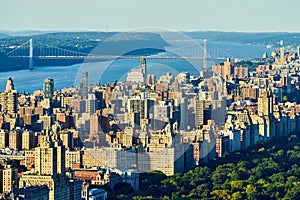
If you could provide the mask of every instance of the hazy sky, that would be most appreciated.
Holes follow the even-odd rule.
[[[106,30],[107,26],[109,31],[122,30],[128,31],[133,29],[154,27],[185,31],[196,30],[249,31],[277,31],[300,32],[299,16],[300,0],[146,0],[40,0],[1,0],[0,5],[0,30],[26,30],[30,29],[47,30]]]

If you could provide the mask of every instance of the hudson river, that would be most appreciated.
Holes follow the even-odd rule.
[[[83,71],[89,71],[89,83],[99,83],[103,84],[107,82],[113,82],[116,80],[126,80],[126,73],[132,69],[139,66],[139,59],[121,59],[123,60],[107,61],[92,63],[86,63],[69,66],[60,66],[38,67],[37,65],[33,71],[26,70],[18,71],[13,71],[0,73],[0,91],[4,91],[6,81],[8,77],[12,77],[16,89],[20,92],[24,91],[29,92],[33,92],[34,90],[43,89],[43,82],[45,78],[50,77],[54,79],[56,89],[60,89],[65,87],[78,86]],[[198,76],[199,72],[203,65],[200,61],[169,60],[168,60],[149,59],[147,62],[147,74],[154,74],[159,76],[168,72],[175,74],[181,71],[188,71],[191,75]],[[271,50],[267,49],[265,45],[254,45],[231,43],[215,42],[215,46],[226,51],[235,57],[240,57],[255,58],[262,57],[263,52],[268,52],[269,56]],[[209,67],[216,62],[210,61],[207,66]]]

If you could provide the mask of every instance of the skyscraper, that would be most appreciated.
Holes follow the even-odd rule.
[[[5,92],[7,92],[7,93],[13,90],[14,90],[14,86],[13,81],[11,77],[10,76],[8,80],[7,80]]]
[[[46,133],[43,137],[43,141],[41,142],[40,146],[35,148],[35,168],[33,173],[30,172],[22,174],[20,181],[20,188],[27,186],[34,186],[47,185],[49,188],[49,200],[62,199],[70,200],[70,179],[66,176],[65,171],[65,149],[60,138],[60,130],[59,126],[55,125],[52,130],[46,131]]]
[[[146,59],[143,57],[141,57],[140,62],[140,67],[137,69],[132,69],[127,75],[127,79],[125,79],[129,82],[144,83],[146,83],[147,79],[147,74],[146,63]]]
[[[17,105],[17,97],[18,95],[17,90],[14,89],[14,86],[13,81],[10,77],[7,81],[6,87],[5,91],[1,93],[0,98],[1,111],[10,114],[14,114],[18,112]]]
[[[285,51],[284,47],[281,47],[280,50],[280,64],[283,64],[281,65],[285,64],[285,60],[286,62],[285,57]]]
[[[195,102],[195,127],[197,128],[206,124],[208,119],[211,119],[211,112],[212,108],[211,105],[212,101],[211,100],[203,99],[197,99]]]
[[[0,173],[1,179],[0,181],[1,185],[1,193],[5,193],[10,191],[17,186],[18,178],[18,170],[17,168],[13,168],[10,166],[8,166],[4,169],[0,169]]]
[[[86,108],[85,112],[91,114],[95,113],[96,109],[96,99],[95,94],[88,94],[88,98],[85,100],[86,104],[85,102]]]
[[[134,127],[141,127],[143,123],[142,122],[143,119],[149,119],[150,108],[151,109],[155,108],[154,107],[154,100],[145,98],[145,97],[141,95],[139,96],[132,96],[128,101],[128,108],[131,119],[131,125]]]
[[[214,66],[212,66],[212,70],[216,75],[221,77],[225,80],[229,79],[230,78],[231,78],[234,73],[234,63],[229,60],[231,59],[227,59],[227,61],[222,64],[218,64]]]
[[[82,96],[82,99],[87,99],[88,97],[88,72],[83,72],[83,76],[81,81],[79,91],[79,95]]]
[[[58,137],[57,133],[55,133],[47,131],[47,133],[44,137],[44,139],[40,146],[40,147],[35,148],[35,172],[40,175],[49,175],[64,174],[65,172],[65,148],[62,143],[62,142]]]
[[[271,116],[269,115],[273,113],[273,96],[270,90],[268,89],[263,89],[260,94],[258,98],[258,115],[261,116]]]
[[[54,93],[54,80],[50,78],[46,78],[44,81],[44,96],[45,98],[49,98],[51,99],[53,97]]]
[[[0,149],[4,149],[4,148],[8,147],[9,141],[9,132],[5,130],[1,129],[0,130]]]
[[[140,67],[141,71],[143,74],[146,79],[147,74],[146,63],[146,59],[143,57],[141,57],[140,60]]]

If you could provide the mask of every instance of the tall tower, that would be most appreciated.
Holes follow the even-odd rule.
[[[42,142],[41,142],[40,146],[35,148],[35,172],[40,175],[55,175],[59,174],[64,175],[65,173],[65,147],[60,137],[60,126],[56,124],[51,127],[55,130],[47,130]]]
[[[43,141],[40,146],[35,148],[35,172],[39,175],[56,175],[57,173],[57,168],[56,161],[58,160],[57,155],[57,150],[54,146],[54,144],[51,137],[49,132],[47,130],[47,134],[44,136]]]
[[[54,80],[50,78],[46,78],[44,81],[44,96],[45,98],[49,98],[51,99],[54,95]]]
[[[140,96],[133,96],[135,97],[131,97],[128,101],[128,106],[129,112],[131,119],[131,125],[134,127],[141,127],[144,119],[149,119],[149,113],[151,108],[154,108],[154,101]]]
[[[88,90],[88,72],[86,72],[84,73],[85,77],[85,86],[87,90]],[[88,91],[87,91],[87,92],[88,92]]]
[[[261,116],[270,116],[273,112],[273,96],[270,90],[268,89],[263,89],[260,94],[258,98],[258,115]]]
[[[280,64],[283,64],[281,65],[285,64],[285,51],[284,47],[281,47],[280,50]]]
[[[205,121],[204,117],[204,113],[206,108],[207,100],[203,99],[197,99],[195,102],[195,126],[196,128],[202,125],[204,125],[204,121]]]
[[[206,70],[207,68],[207,39],[204,39],[203,54],[203,70]]]
[[[14,85],[13,81],[11,77],[10,76],[8,80],[7,80],[5,92],[9,92],[13,90],[14,90]]]
[[[6,87],[5,91],[0,94],[0,99],[1,111],[10,114],[17,113],[18,110],[17,105],[17,94],[18,96],[17,90],[14,89],[14,86],[13,81],[10,77],[7,81]]]
[[[29,42],[30,46],[29,47],[29,69],[33,69],[33,46],[32,39],[30,39]]]
[[[142,57],[140,59],[140,68],[142,73],[145,74],[147,73],[146,68],[146,58]]]
[[[141,57],[140,60],[140,68],[143,75],[144,80],[144,84],[146,81],[147,74],[146,63],[146,59],[143,57]]]
[[[83,99],[87,99],[88,97],[88,72],[83,72],[83,76],[82,80],[80,84],[80,88],[79,92],[80,96],[82,96]]]
[[[85,108],[86,113],[92,114],[95,113],[96,109],[96,99],[95,94],[88,94],[88,98],[85,100],[86,110]]]
[[[39,147],[35,147],[35,167],[33,173],[29,173],[23,174],[20,180],[20,188],[27,186],[34,186],[47,185],[49,188],[49,200],[63,199],[70,200],[70,183],[68,178],[65,173],[65,147],[62,142],[60,138],[60,129],[56,124],[52,128],[55,130],[47,130]]]

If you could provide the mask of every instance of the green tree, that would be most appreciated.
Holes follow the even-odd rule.
[[[240,200],[244,199],[244,196],[242,192],[239,191],[232,194],[232,200]]]
[[[212,194],[215,198],[214,199],[230,200],[231,200],[231,198],[230,191],[228,190],[215,190],[211,192],[211,196]]]
[[[250,184],[249,183],[246,187],[246,189],[247,199],[252,200],[256,199],[257,190],[256,187]]]
[[[133,193],[133,191],[134,191],[132,187],[129,183],[123,182],[125,183],[118,183],[114,186],[114,190],[118,196],[120,194],[127,195]]]

